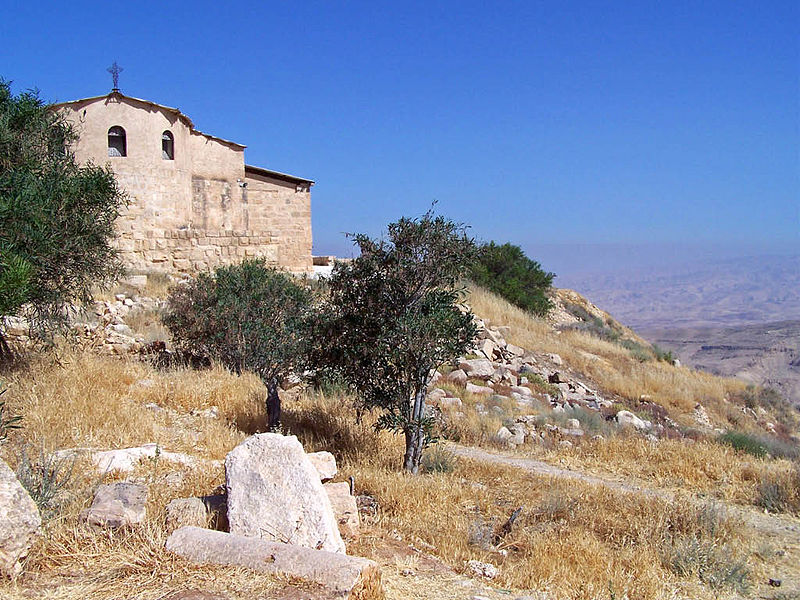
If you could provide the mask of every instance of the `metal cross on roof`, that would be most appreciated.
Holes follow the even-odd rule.
[[[113,85],[112,91],[119,91],[118,85],[119,75],[123,70],[118,64],[114,61],[112,65],[106,70],[112,75]]]

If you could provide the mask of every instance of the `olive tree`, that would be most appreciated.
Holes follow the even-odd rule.
[[[338,262],[329,280],[329,300],[320,315],[319,332],[327,350],[324,362],[336,371],[352,390],[363,407],[380,409],[377,427],[405,434],[406,446],[402,466],[413,474],[418,471],[423,449],[431,440],[432,419],[427,415],[425,402],[428,384],[435,369],[462,354],[474,339],[476,330],[472,314],[460,304],[463,292],[460,282],[468,267],[474,247],[463,226],[429,212],[417,219],[403,218],[389,225],[387,239],[375,240],[362,234],[352,236],[361,254],[350,262]]]
[[[115,223],[126,200],[109,168],[90,164],[79,166],[72,151],[77,135],[71,123],[61,114],[44,103],[34,91],[13,95],[8,82],[0,80],[0,315],[22,315],[44,330],[64,321],[68,304],[89,300],[93,287],[113,280],[122,271],[114,245]],[[0,323],[0,358],[8,353]]]
[[[212,358],[237,374],[247,371],[257,374],[267,387],[266,404],[269,430],[280,424],[281,406],[278,389],[282,380],[293,372],[302,364],[306,346],[307,317],[311,301],[311,292],[297,283],[291,275],[267,266],[263,259],[252,259],[238,264],[220,267],[210,274],[201,274],[190,282],[176,287],[171,291],[164,320],[178,349]]]

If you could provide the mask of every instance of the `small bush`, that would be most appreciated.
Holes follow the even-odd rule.
[[[800,513],[800,466],[796,466],[792,472],[780,474],[770,474],[761,481],[758,486],[755,504],[769,512],[777,513],[784,512]]]
[[[454,454],[438,444],[430,448],[422,455],[421,466],[424,473],[450,473],[454,471],[456,466],[456,458]]]
[[[541,393],[546,393],[554,397],[560,397],[561,391],[558,386],[545,381],[543,377],[538,374],[529,372],[521,375],[528,379],[528,385],[533,388],[534,391]]]
[[[663,558],[666,567],[680,576],[696,575],[702,582],[713,588],[730,588],[739,592],[746,592],[749,587],[749,573],[745,559],[737,557],[732,548],[726,544],[719,544],[711,540],[703,540],[688,536],[681,536],[665,543]]]
[[[168,309],[163,319],[172,336],[176,348],[190,354],[212,358],[237,374],[247,371],[257,374],[267,387],[268,428],[273,429],[279,425],[281,408],[278,388],[281,380],[301,368],[308,353],[308,314],[312,298],[308,289],[299,285],[291,275],[268,266],[264,259],[252,259],[236,264],[218,267],[213,274],[201,274],[197,279],[173,289],[168,300]]]
[[[800,450],[793,444],[774,438],[766,436],[757,436],[735,431],[729,431],[719,436],[718,441],[731,446],[736,449],[761,458],[769,456],[771,457],[792,459],[800,456]]]
[[[0,444],[3,444],[7,439],[10,431],[21,428],[20,422],[23,417],[16,415],[9,415],[6,411],[5,402],[0,401]],[[0,397],[7,391],[4,389],[0,391]]]
[[[468,532],[468,543],[485,551],[491,550],[494,542],[495,520],[488,520],[479,514],[469,523]]]
[[[735,449],[752,455],[758,457],[765,457],[767,454],[767,450],[760,440],[751,435],[740,432],[733,431],[729,431],[720,435],[718,439],[721,443],[729,445]]]
[[[672,351],[668,351],[663,349],[657,345],[654,344],[652,347],[656,360],[663,362],[671,363],[676,359]]]
[[[38,507],[43,520],[47,521],[56,516],[63,502],[67,487],[73,478],[75,458],[65,457],[60,458],[53,454],[47,454],[42,448],[37,462],[32,461],[27,450],[23,449],[20,461],[16,473],[18,479]]]

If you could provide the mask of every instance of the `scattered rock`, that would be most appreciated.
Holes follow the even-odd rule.
[[[330,502],[320,481],[320,476],[308,458],[296,437],[270,433],[252,435],[228,454],[225,461],[229,525],[232,534],[261,538],[344,554],[345,549]]]
[[[511,386],[512,393],[516,393],[524,397],[531,397],[532,393],[531,389],[525,386]]]
[[[525,349],[510,343],[505,345],[505,350],[513,356],[520,357],[524,356],[525,352]]]
[[[498,568],[491,564],[475,560],[469,560],[467,563],[467,569],[472,575],[489,579],[494,579],[499,573]]]
[[[481,379],[489,379],[494,373],[495,368],[492,362],[486,359],[474,359],[472,360],[461,360],[458,365],[461,370],[469,377]]]
[[[561,366],[563,365],[563,361],[559,354],[549,354],[548,356],[553,364],[558,365],[556,366]]]
[[[208,527],[209,516],[206,506],[201,498],[181,498],[170,501],[166,507],[166,529],[170,532],[185,526],[192,526],[204,528]]]
[[[328,481],[334,478],[338,471],[335,456],[329,452],[323,451],[305,454],[318,473],[322,482]]]
[[[166,550],[201,564],[216,564],[245,567],[257,571],[295,578],[319,584],[342,598],[364,600],[376,600],[385,598],[379,567],[372,561],[363,558],[348,556],[342,553],[316,550],[305,547],[193,527],[184,527],[172,533],[166,544]]]
[[[509,429],[503,426],[498,429],[495,435],[496,440],[502,443],[507,443],[513,436]]]
[[[449,373],[445,378],[447,381],[463,386],[467,383],[468,377],[466,373],[461,369],[455,369]]]
[[[579,420],[574,418],[572,418],[567,420],[566,425],[568,429],[581,429],[581,425]]]
[[[698,403],[694,408],[693,415],[696,422],[703,427],[710,429],[712,429],[713,425],[707,412],[705,408],[702,404]]]
[[[489,339],[482,339],[477,345],[477,349],[479,353],[484,355],[488,359],[491,361],[496,353],[498,352],[498,347],[496,343]]]
[[[651,428],[651,424],[641,419],[629,411],[618,411],[615,418],[618,424],[623,427],[632,427],[641,431],[645,431]]]
[[[353,540],[358,539],[360,532],[360,524],[359,509],[356,502],[356,498],[350,494],[349,484],[345,482],[339,483],[327,483],[323,486],[330,500],[338,525],[340,534],[344,539]]]
[[[457,397],[446,397],[441,399],[440,404],[443,407],[453,407],[462,406],[462,400]]]
[[[493,394],[494,390],[490,387],[486,386],[481,386],[470,383],[472,382],[467,382],[465,388],[466,392],[474,394]]]
[[[12,470],[4,461],[0,460],[0,522],[0,574],[9,577],[15,577],[21,573],[22,569],[20,560],[26,556],[36,536],[41,525],[41,518],[37,507]]]
[[[440,388],[435,388],[427,393],[427,398],[430,402],[435,403],[447,396],[447,392]]]
[[[141,460],[145,458],[162,460],[179,463],[185,466],[193,466],[196,462],[194,458],[186,454],[163,451],[155,442],[138,447],[104,451],[90,451],[92,460],[98,470],[104,473],[114,471],[129,472],[134,470]]]
[[[114,528],[129,527],[141,524],[146,518],[146,504],[148,492],[148,486],[127,482],[119,482],[99,486],[90,508],[81,512],[81,520],[95,526]]]

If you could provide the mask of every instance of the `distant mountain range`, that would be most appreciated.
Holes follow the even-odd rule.
[[[756,324],[800,319],[800,254],[751,257],[721,260],[698,265],[681,265],[653,270],[638,269],[611,273],[558,277],[557,286],[574,289],[590,298],[625,324],[635,328],[717,326]]]
[[[800,404],[800,255],[776,255],[721,260],[698,265],[685,265],[650,271],[642,270],[559,278],[559,287],[570,287],[584,294],[596,304],[649,340],[674,352],[687,364],[722,375],[734,376],[776,389],[793,402]]]

